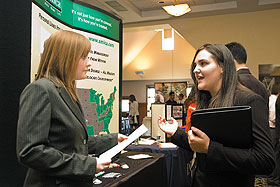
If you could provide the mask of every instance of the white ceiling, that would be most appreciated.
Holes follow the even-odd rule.
[[[273,9],[280,9],[280,0],[207,0],[178,0],[182,3],[188,3],[192,10],[191,12],[179,17],[173,17],[167,14],[161,7],[164,5],[169,5],[174,4],[174,0],[97,0],[79,0],[81,1],[102,9],[122,19],[124,28],[123,31],[123,68],[125,68],[141,51],[156,33],[155,29],[159,29],[172,28],[168,23],[175,20],[182,20],[181,27],[186,23],[183,21],[189,18],[220,15],[229,14],[250,12]]]
[[[150,21],[161,20],[179,19],[177,17],[173,17],[167,14],[161,7],[164,5],[169,5],[174,4],[174,0],[109,0],[81,0],[81,1],[92,5],[100,8],[109,12],[123,20],[123,24],[144,22]],[[184,19],[189,18],[201,16],[207,16],[216,15],[237,13],[254,11],[280,8],[280,0],[216,0],[176,0],[182,3],[188,3],[193,11],[187,14],[179,17]]]

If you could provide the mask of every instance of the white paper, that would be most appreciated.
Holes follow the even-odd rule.
[[[139,145],[151,145],[156,142],[153,140],[143,139],[141,138],[139,142]]]
[[[167,115],[166,120],[169,120],[167,121],[171,120],[172,115],[171,114],[172,105],[167,105],[166,110],[166,117]]]
[[[113,147],[99,156],[99,158],[112,158],[121,151],[125,148],[135,140],[138,138],[148,130],[143,123],[142,125],[135,130],[132,134],[127,137],[129,138],[125,140]]]
[[[160,143],[159,146],[161,148],[177,148],[177,146],[175,144],[171,143]]]
[[[140,159],[151,158],[153,157],[147,154],[139,154],[135,155],[127,156],[128,158],[135,159]]]

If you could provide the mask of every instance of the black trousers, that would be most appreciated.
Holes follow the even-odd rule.
[[[267,177],[268,181],[268,184],[272,186],[273,187],[279,187],[280,185],[280,140],[276,135],[275,128],[270,128],[271,135],[272,139],[272,143],[274,148],[275,157],[276,165],[274,171]]]
[[[137,123],[134,122],[134,115],[132,118],[133,122],[134,123],[130,124],[130,133],[132,133],[135,129],[139,127],[139,115],[136,115],[137,121]]]

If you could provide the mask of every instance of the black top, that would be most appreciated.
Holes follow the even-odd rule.
[[[177,103],[174,99],[173,101],[169,99],[169,100],[166,101],[166,104],[177,104]]]
[[[226,147],[220,143],[210,140],[208,151],[208,154],[197,153],[197,158],[196,158],[198,167],[195,173],[192,186],[195,187],[234,187],[238,186],[247,187],[254,187],[254,175],[259,174],[268,174],[272,172],[275,164],[268,122],[268,109],[265,105],[264,100],[258,95],[250,92],[237,90],[235,94],[234,106],[244,106],[249,105],[252,109],[252,120],[253,144],[250,149],[245,149]],[[172,142],[181,147],[191,151],[188,141],[188,137],[184,130],[178,128],[175,134],[171,138]]]
[[[276,119],[275,123],[276,137],[280,139],[280,97],[278,96],[277,98],[275,108],[276,106],[276,116],[275,120]]]
[[[245,68],[241,68],[243,69],[239,69],[237,72],[239,79],[240,83],[251,90],[260,95],[265,101],[267,106],[268,106],[269,100],[269,94],[263,83],[261,82],[252,75],[249,69]]]

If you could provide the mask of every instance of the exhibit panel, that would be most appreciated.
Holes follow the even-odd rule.
[[[108,133],[119,132],[120,116],[120,101],[122,62],[122,21],[114,16],[100,9],[79,1],[63,0],[32,0],[32,7],[31,52],[31,70],[30,77],[33,82],[40,60],[40,55],[43,50],[45,40],[53,33],[60,29],[73,31],[82,34],[90,40],[92,47],[88,57],[92,67],[88,68],[87,78],[76,82],[80,99],[87,123],[88,135],[95,135],[101,133]]]
[[[151,133],[153,138],[160,141],[165,142],[165,133],[162,131],[161,130],[158,125],[158,117],[160,116],[165,117],[166,113],[165,104],[153,104],[151,105],[152,109],[152,115],[151,120],[152,118],[152,124]]]

